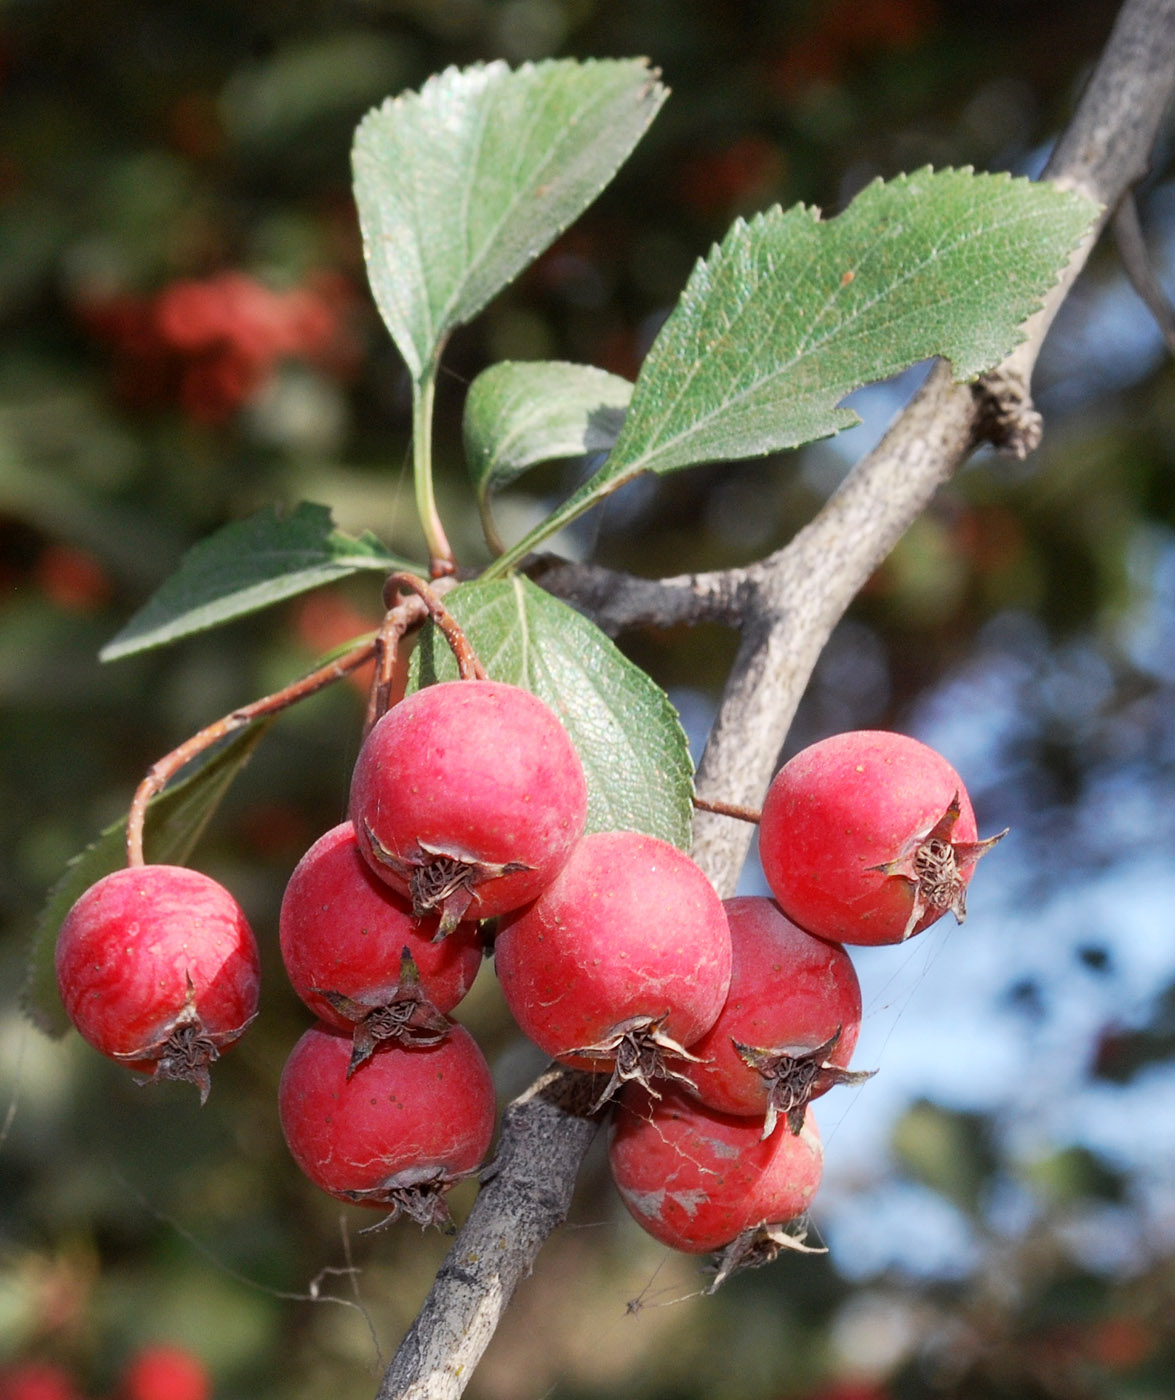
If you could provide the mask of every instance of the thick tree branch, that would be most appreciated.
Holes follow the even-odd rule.
[[[599,617],[612,631],[636,624],[709,618],[741,611],[742,642],[698,776],[700,793],[757,807],[762,798],[796,707],[823,644],[859,589],[931,498],[981,440],[995,438],[1013,452],[1027,449],[1035,432],[1026,388],[1047,327],[1089,253],[1097,230],[1077,252],[1046,306],[1028,326],[1028,338],[996,374],[977,387],[954,384],[946,367],[937,367],[876,449],[861,461],[813,521],[783,550],[749,569],[649,583],[589,567],[547,567],[542,582]],[[543,1241],[564,1216],[580,1162],[595,1129],[577,1098],[588,1077],[562,1071],[554,1081],[579,1107],[551,1097],[545,1080],[509,1108],[498,1171],[483,1189],[424,1306],[385,1376],[379,1399],[449,1400],[462,1392],[518,1280],[528,1272]],[[1158,128],[1175,87],[1175,0],[1126,0],[1101,58],[1045,174],[1092,197],[1109,213],[1144,172]],[[697,814],[694,853],[722,894],[732,892],[750,837],[743,824],[706,812]]]
[[[656,579],[644,579],[595,564],[572,564],[545,556],[533,563],[527,573],[547,591],[570,602],[586,613],[610,636],[649,624],[663,629],[680,623],[718,622],[735,628],[741,625],[745,610],[750,572],[745,569],[731,569]]]
[[[862,461],[809,525],[782,550],[751,569],[740,647],[698,772],[697,787],[700,794],[754,807],[761,805],[781,747],[818,656],[845,609],[917,515],[974,444],[978,413],[974,391],[954,383],[946,366],[938,366],[874,452]],[[732,893],[752,836],[747,826],[700,810],[695,817],[694,853],[724,895]]]
[[[421,1310],[386,1371],[376,1400],[453,1400],[463,1392],[475,1366],[492,1337],[505,1306],[546,1239],[566,1218],[580,1164],[599,1124],[589,1113],[599,1093],[598,1077],[553,1067],[505,1110],[492,1176],[486,1181]]]
[[[946,366],[939,364],[872,453],[861,461],[813,521],[786,546],[755,569],[740,646],[698,774],[698,792],[747,805],[760,805],[777,757],[819,652],[856,593],[943,483],[985,437],[1021,456],[1033,434],[1027,389],[1044,337],[1113,209],[1143,173],[1175,86],[1175,0],[1127,0],[1075,112],[1047,165],[1045,175],[1096,200],[1103,212],[1041,309],[1028,323],[1024,342],[976,388],[954,383]],[[750,843],[750,833],[736,823],[699,811],[695,819],[695,851],[721,891],[732,889]],[[1023,406],[1017,432],[1014,405],[1018,396]]]

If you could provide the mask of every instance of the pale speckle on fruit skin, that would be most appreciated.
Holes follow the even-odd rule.
[[[662,1218],[666,1192],[664,1187],[646,1192],[626,1190],[623,1194],[626,1202],[630,1202],[635,1211],[646,1216],[658,1219]]]
[[[696,1217],[700,1208],[709,1202],[710,1198],[709,1194],[701,1190],[668,1191],[664,1193],[679,1206],[691,1220]]]

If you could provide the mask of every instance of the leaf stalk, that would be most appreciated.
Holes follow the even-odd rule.
[[[413,384],[413,462],[415,501],[418,515],[430,554],[430,574],[434,579],[454,574],[456,569],[455,559],[439,515],[434,492],[432,458],[432,436],[436,381],[440,349]]]

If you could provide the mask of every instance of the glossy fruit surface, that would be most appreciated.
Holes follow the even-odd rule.
[[[418,916],[438,909],[445,933],[463,917],[478,920],[516,908],[537,896],[561,868],[583,830],[587,808],[586,780],[572,741],[554,712],[533,694],[514,686],[488,681],[458,681],[433,685],[409,695],[384,715],[370,732],[357,759],[352,782],[350,812],[362,852],[377,875],[411,898]]]
[[[381,1013],[392,1023],[398,1008],[405,1013],[404,1034],[412,1033],[412,1008],[404,1002],[427,1003],[442,1015],[456,1008],[471,986],[482,961],[482,946],[476,924],[462,923],[445,939],[436,941],[438,916],[415,919],[409,901],[377,877],[360,854],[351,822],[344,822],[323,834],[308,850],[291,875],[283,897],[279,922],[281,953],[292,986],[313,1013],[338,1029],[353,1030],[358,1021]],[[404,950],[419,976],[410,987],[405,986]]]
[[[799,753],[780,769],[770,787],[760,823],[760,855],[766,880],[785,914],[812,935],[847,944],[894,944],[928,927],[950,908],[961,923],[966,911],[966,890],[976,862],[1000,837],[978,841],[974,813],[961,777],[941,755],[912,737],[883,731],[855,731],[826,738]]]
[[[506,1000],[522,1031],[547,1053],[574,1067],[608,1071],[627,1047],[638,1061],[649,1045],[640,1039],[644,1032],[687,1048],[707,1031],[719,1014],[730,980],[730,933],[722,903],[704,873],[684,852],[656,838],[632,832],[603,832],[585,836],[553,884],[532,904],[504,922],[495,944],[495,962]]]
[[[227,890],[201,872],[178,866],[147,865],[120,869],[98,881],[73,905],[60,930],[54,955],[58,987],[70,1019],[85,1039],[102,1053],[149,1077],[190,1080],[207,1095],[209,1066],[243,1031],[257,1011],[260,973],[257,945],[242,910]]]
[[[654,1237],[675,1249],[697,1253],[719,1250],[756,1225],[786,1222],[806,1212],[821,1180],[823,1148],[810,1111],[799,1135],[779,1131],[763,1141],[756,1120],[714,1112],[676,1088],[666,1088],[659,1101],[638,1085],[628,1085],[618,1098],[608,1153],[613,1179],[630,1214]]]
[[[279,1084],[279,1116],[288,1146],[297,1164],[315,1185],[338,1199],[410,1216],[422,1223],[443,1223],[447,1218],[441,1195],[457,1179],[472,1172],[483,1160],[493,1135],[496,1105],[493,1085],[485,1059],[469,1032],[455,1024],[441,1043],[425,1046],[382,1045],[348,1078],[352,1045],[349,1036],[318,1024],[304,1032],[288,1058]]]
[[[772,1131],[776,1114],[789,1115],[798,1130],[805,1104],[843,1080],[860,1032],[861,990],[852,962],[842,946],[813,937],[788,920],[771,900],[760,897],[740,897],[724,901],[732,940],[732,974],[726,1002],[714,1026],[690,1048],[700,1062],[682,1067],[700,1101],[724,1113],[768,1117],[766,1132]]]

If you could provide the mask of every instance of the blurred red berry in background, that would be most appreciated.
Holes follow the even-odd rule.
[[[212,1389],[210,1378],[203,1362],[186,1348],[171,1343],[156,1343],[144,1347],[133,1355],[123,1373],[117,1392],[118,1400],[210,1400]]]

